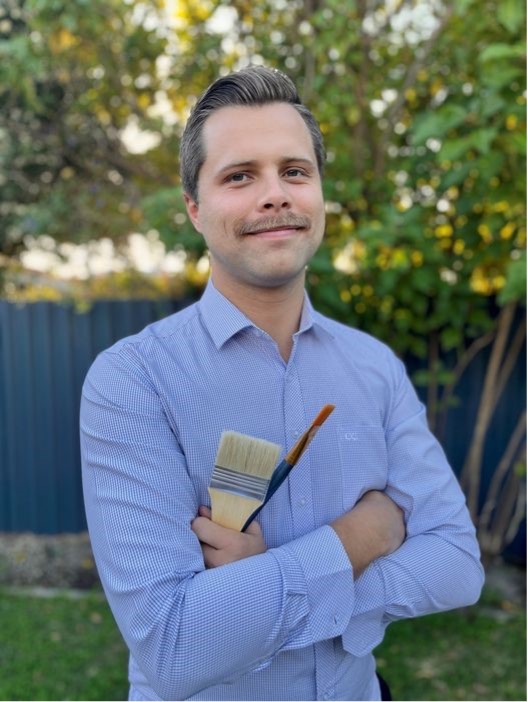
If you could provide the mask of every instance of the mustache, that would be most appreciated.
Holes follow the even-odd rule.
[[[307,216],[290,213],[279,216],[263,218],[251,221],[243,221],[236,223],[234,229],[236,234],[240,236],[266,230],[286,228],[300,228],[305,229],[311,227],[311,219]]]

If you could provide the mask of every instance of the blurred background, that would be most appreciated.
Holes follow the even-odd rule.
[[[428,411],[430,426],[441,441],[466,494],[493,590],[482,616],[494,621],[493,647],[508,657],[487,671],[499,687],[482,682],[484,664],[464,687],[442,688],[441,663],[429,663],[402,685],[400,699],[517,699],[525,682],[525,657],[515,658],[495,627],[522,620],[526,535],[526,18],[521,0],[234,0],[0,0],[0,584],[4,584],[3,611],[34,606],[19,595],[28,586],[97,590],[98,582],[88,544],[82,498],[77,424],[80,392],[87,369],[100,349],[198,298],[208,277],[208,258],[185,213],[179,177],[178,150],[182,128],[196,98],[217,76],[253,63],[274,66],[289,74],[321,125],[328,155],[324,187],[327,216],[327,235],[308,272],[309,291],[316,309],[385,340],[404,359]],[[42,656],[23,687],[15,674],[0,690],[6,699],[60,699],[61,688],[47,688]],[[88,614],[76,628],[86,644],[85,626],[107,625],[112,648],[123,654],[104,603],[88,599]],[[119,676],[116,689],[90,687],[79,691],[64,681],[65,699],[116,699],[127,690]],[[28,672],[28,651],[7,646],[7,637],[0,639],[0,660]],[[101,645],[96,645],[84,678],[101,683]],[[41,623],[47,640],[64,643],[64,631],[45,628],[62,619],[56,612]],[[403,651],[390,641],[380,660],[402,660]],[[512,634],[518,655],[525,644],[522,626]],[[520,686],[510,692],[505,681],[514,678]],[[452,649],[445,630],[438,642]],[[409,629],[410,645],[421,634]],[[24,641],[20,627],[11,636]]]

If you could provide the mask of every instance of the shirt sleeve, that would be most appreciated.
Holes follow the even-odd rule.
[[[356,582],[353,615],[343,637],[344,649],[357,656],[365,655],[381,642],[386,626],[394,620],[419,616],[474,604],[479,598],[484,579],[475,529],[467,509],[464,495],[439,443],[428,428],[425,410],[406,374],[403,365],[395,359],[395,390],[387,424],[386,437],[389,464],[386,494],[405,511],[406,539],[400,548],[389,556],[374,561]]]
[[[80,429],[85,506],[94,555],[105,592],[121,632],[133,656],[154,691],[163,699],[186,699],[215,683],[226,682],[267,664],[277,652],[289,648],[297,648],[343,634],[354,607],[354,589],[351,566],[336,533],[328,526],[266,553],[213,569],[205,569],[200,543],[190,528],[199,505],[182,450],[165,414],[162,403],[140,359],[126,348],[99,355],[89,372],[83,388]]]

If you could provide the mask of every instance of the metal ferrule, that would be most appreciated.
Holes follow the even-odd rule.
[[[209,487],[231,493],[239,496],[261,500],[265,498],[270,480],[256,476],[242,473],[226,468],[215,466]]]

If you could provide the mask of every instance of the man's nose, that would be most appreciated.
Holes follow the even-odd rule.
[[[279,211],[284,209],[288,209],[291,205],[291,200],[287,189],[282,181],[279,177],[270,177],[263,182],[262,192],[259,199],[259,209],[266,211]]]

